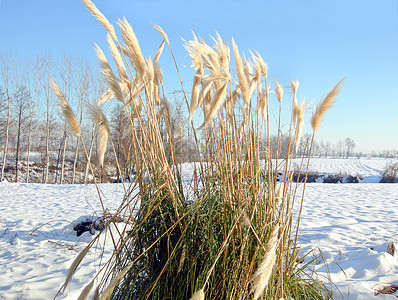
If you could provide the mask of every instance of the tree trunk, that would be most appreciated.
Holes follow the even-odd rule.
[[[73,170],[71,183],[74,184],[75,182],[76,168],[78,155],[79,153],[79,140],[77,137],[76,146],[74,160],[73,166]]]
[[[10,114],[11,104],[11,100],[7,92],[8,107],[7,110],[6,130],[5,144],[3,154],[3,159],[2,163],[1,176],[0,181],[3,181],[5,177],[5,173],[4,175],[5,170],[6,160],[8,147],[9,135]]]
[[[57,161],[55,171],[56,169],[55,179],[54,183],[58,183],[59,167],[60,162],[61,158],[61,154],[63,147],[63,145],[66,139],[66,130],[65,130],[58,149]]]
[[[27,162],[26,179],[26,183],[29,183],[30,169],[30,160],[31,142],[32,127],[34,111],[35,101],[35,97],[33,101],[33,106],[31,112],[31,116],[29,124],[28,133],[28,141],[27,158]]]
[[[87,161],[86,168],[85,172],[84,183],[87,184],[87,179],[89,170],[89,166],[91,158],[94,143],[95,131],[95,127],[93,124],[92,133],[92,134],[90,146],[89,155],[88,154],[89,161]]]
[[[18,128],[17,137],[16,154],[15,165],[16,171],[16,175],[15,182],[18,182],[19,160],[20,141],[21,130],[22,120],[22,107],[19,108],[18,117]]]
[[[46,127],[45,152],[44,162],[43,171],[43,183],[46,184],[48,183],[49,165],[49,150],[50,130],[50,116],[49,97],[47,97],[47,101],[46,120]]]
[[[64,178],[65,162],[66,153],[67,137],[67,132],[65,129],[65,132],[64,137],[65,135],[64,142],[62,158],[61,173],[60,185],[61,184],[63,184]]]
[[[44,62],[46,70],[45,71],[43,86],[45,90],[46,106],[46,124],[45,153],[43,171],[43,182],[48,184],[49,177],[50,151],[49,147],[50,139],[50,119],[51,115],[50,106],[50,101],[52,93],[50,85],[50,78],[56,66],[53,61],[51,55],[47,55]]]
[[[33,99],[31,112],[30,113],[30,119],[28,131],[28,139],[27,160],[26,181],[26,183],[29,183],[30,171],[30,159],[31,143],[32,127],[34,115],[34,112],[38,90],[39,80],[40,70],[42,67],[42,61],[38,61],[40,60],[38,58],[35,65],[36,77],[35,82]]]

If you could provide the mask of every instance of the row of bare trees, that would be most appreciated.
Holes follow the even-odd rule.
[[[322,141],[318,142],[314,142],[313,149],[313,157],[328,158],[344,158],[357,157],[361,153],[353,153],[356,146],[354,140],[348,137],[344,140],[340,140],[334,144],[328,141],[326,142]],[[303,142],[306,140],[304,136]]]
[[[119,176],[115,166],[115,155],[120,165],[124,178],[133,172],[134,166],[133,156],[134,150],[131,137],[131,126],[120,105],[106,104],[102,106],[110,121],[111,139],[115,147],[115,152],[107,151],[105,168],[99,170],[99,166],[96,167],[97,145],[97,129],[90,120],[88,103],[95,102],[104,91],[104,84],[96,66],[92,66],[83,59],[76,59],[66,55],[56,60],[50,53],[26,62],[11,54],[0,54],[0,180],[48,183],[76,183],[89,181],[91,177],[87,163],[78,139],[71,134],[65,121],[60,116],[56,99],[51,88],[50,78],[55,78],[77,117],[80,123],[90,159],[100,178],[111,180],[105,175]],[[175,152],[179,155],[179,161],[195,160],[195,151],[192,141],[193,137],[188,129],[190,125],[184,120],[183,100],[177,92],[171,94],[174,105],[170,107],[170,120],[163,120],[171,123],[173,130],[172,137],[164,131],[164,144],[168,145],[168,139],[173,138],[177,140]]]
[[[66,55],[57,62],[50,53],[28,61],[22,61],[14,54],[0,54],[0,134],[1,180],[24,181],[28,182],[31,180],[35,182],[51,183],[76,182],[76,168],[83,164],[78,142],[70,136],[66,124],[59,116],[54,96],[50,86],[50,77],[56,78],[60,82],[65,93],[82,121],[84,112],[84,103],[96,99],[102,90],[102,84],[95,69],[82,59],[75,60]],[[90,132],[90,124],[81,124]],[[67,169],[70,174],[65,178]]]
[[[50,78],[56,79],[78,118],[80,123],[90,159],[95,167],[97,152],[97,129],[90,120],[87,103],[95,102],[104,91],[104,84],[96,66],[92,66],[86,61],[65,55],[57,60],[50,54],[46,54],[29,61],[21,61],[16,55],[0,53],[0,180],[48,183],[69,183],[88,182],[91,178],[87,162],[78,139],[71,134],[65,121],[60,117],[57,107],[57,103],[50,84]],[[113,104],[106,104],[102,107],[109,118],[111,134],[110,138],[114,146],[114,151],[107,151],[105,168],[96,168],[99,178],[111,180],[110,176],[120,180],[115,164],[117,158],[124,178],[134,173],[134,147],[131,135],[131,125],[128,119],[124,116],[122,106]],[[164,131],[163,138],[166,151],[170,152],[169,139],[174,139],[174,152],[178,157],[177,162],[197,161],[194,138],[191,126],[186,117],[185,102],[181,92],[176,91],[166,96],[171,98],[170,119],[163,122],[170,122],[171,134]],[[321,157],[348,158],[358,154],[353,152],[355,148],[355,142],[349,137],[335,144],[328,142],[313,142],[313,157]],[[308,137],[303,136],[297,150],[297,156],[306,156]],[[289,141],[282,141],[279,153],[283,156]],[[388,152],[390,154],[398,156],[396,152]]]

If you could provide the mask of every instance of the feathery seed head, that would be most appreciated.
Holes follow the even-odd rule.
[[[276,207],[278,207],[282,201],[283,197],[283,193],[282,188],[279,188],[277,192],[275,204]]]
[[[262,77],[265,79],[267,79],[268,66],[267,65],[261,56],[256,50],[255,53],[255,59],[253,58],[256,64],[260,65]]]
[[[101,71],[108,84],[110,89],[113,93],[114,97],[121,102],[124,103],[124,99],[123,94],[117,79],[110,66],[103,52],[100,47],[96,44],[95,43],[97,57],[100,63],[101,69]]]
[[[125,54],[130,58],[133,65],[138,74],[143,77],[145,73],[146,68],[145,59],[140,48],[138,40],[131,26],[128,22],[124,16],[123,20],[118,20],[118,24],[121,29],[125,48]]]
[[[305,101],[305,99],[303,99],[300,104],[296,109],[296,131],[294,143],[294,147],[296,151],[297,151],[301,137],[302,132],[302,128],[304,124],[304,115],[307,109],[311,102],[309,101]]]
[[[119,75],[122,81],[126,82],[129,81],[127,74],[126,69],[121,56],[117,47],[115,43],[111,37],[110,34],[107,34],[107,41],[113,58],[115,62],[116,66],[118,70]]]
[[[166,41],[162,41],[162,42],[157,51],[154,58],[154,63],[157,63],[161,55],[164,48],[165,42]]]
[[[259,266],[252,279],[253,284],[250,291],[254,294],[253,299],[256,300],[260,298],[268,284],[270,277],[271,277],[273,268],[276,261],[276,249],[278,244],[278,240],[279,224],[277,224],[272,231],[269,239],[267,243],[267,251],[264,256],[263,260]]]
[[[195,293],[194,293],[190,299],[191,300],[204,300],[205,298],[204,292],[202,288],[201,290],[200,290]]]
[[[199,105],[199,101],[200,83],[201,79],[200,81],[201,76],[200,75],[199,70],[198,70],[195,75],[193,84],[192,88],[191,97],[191,101],[189,109],[189,120],[191,123],[194,114],[196,111]]]
[[[325,97],[316,107],[312,115],[311,121],[311,125],[313,129],[314,132],[318,130],[319,130],[321,124],[323,120],[323,118],[327,110],[328,110],[334,105],[336,98],[340,91],[342,87],[344,81],[344,77],[337,85],[332,88],[332,89]]]
[[[221,106],[222,106],[226,99],[227,81],[223,83],[223,85],[218,88],[213,97],[209,110],[205,119],[203,123],[200,128],[202,128],[208,125],[214,117]]]
[[[235,58],[236,70],[239,82],[239,86],[241,91],[242,97],[246,104],[247,106],[250,101],[250,95],[249,84],[246,76],[245,71],[241,57],[239,53],[239,50],[233,38],[232,41],[233,50]]]
[[[55,95],[56,95],[60,102],[60,106],[63,114],[66,119],[67,123],[71,129],[73,133],[80,137],[81,135],[79,122],[78,122],[72,109],[69,105],[66,99],[61,90],[56,82],[53,78],[50,78],[51,86]]]
[[[163,38],[169,46],[170,48],[170,45],[169,40],[167,35],[164,31],[159,25],[154,24],[152,25],[154,29],[158,31],[162,36]]]
[[[104,159],[109,133],[110,135],[109,125],[106,117],[102,110],[98,105],[94,104],[92,105],[88,104],[88,108],[92,121],[95,123],[99,126],[99,144],[98,142],[99,162],[102,168],[104,163]]]
[[[79,296],[77,300],[84,300],[86,299],[94,284],[94,280],[92,280],[83,290]]]
[[[283,95],[283,88],[277,80],[275,78],[274,82],[275,80],[276,87],[274,91],[276,96],[279,103],[281,103]]]
[[[291,85],[290,87],[292,91],[293,97],[293,113],[292,111],[293,117],[293,122],[295,122],[297,115],[297,91],[299,83],[298,81],[291,81]]]
[[[103,26],[108,32],[115,41],[117,41],[117,37],[114,28],[107,19],[98,9],[90,0],[82,0],[83,3],[86,7],[91,13]]]

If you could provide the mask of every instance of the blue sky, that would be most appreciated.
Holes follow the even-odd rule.
[[[336,104],[328,113],[316,139],[335,143],[348,137],[354,140],[359,151],[398,149],[397,117],[398,113],[398,7],[397,0],[382,0],[378,1],[358,0],[343,1],[321,0],[314,1],[304,0],[259,1],[215,0],[192,1],[184,0],[93,0],[95,4],[113,24],[124,15],[132,25],[146,56],[153,56],[162,39],[150,24],[159,24],[169,37],[185,82],[189,86],[193,71],[184,67],[190,64],[180,38],[191,39],[191,29],[211,44],[209,36],[218,31],[224,40],[230,43],[232,36],[242,52],[248,55],[250,48],[258,51],[269,65],[269,77],[278,79],[282,85],[288,85],[291,80],[300,80],[299,95],[318,102],[341,78],[346,77],[345,84]],[[28,58],[50,51],[56,56],[65,53],[95,62],[93,46],[94,42],[106,49],[105,31],[78,0],[0,0],[0,53],[9,52]],[[165,50],[161,61],[167,88],[171,90],[179,86],[169,52]],[[306,125],[306,130],[310,132],[310,126]]]

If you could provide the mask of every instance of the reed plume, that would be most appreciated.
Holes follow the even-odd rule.
[[[217,38],[213,38],[215,44],[214,46],[218,54],[221,68],[224,72],[229,74],[230,62],[230,52],[228,44],[224,42],[218,32],[216,32]]]
[[[97,57],[100,63],[101,69],[101,71],[108,84],[110,89],[113,93],[114,97],[122,103],[124,104],[124,99],[123,94],[117,79],[110,66],[103,52],[99,46],[95,44]]]
[[[123,60],[117,47],[117,46],[109,34],[107,36],[107,40],[111,54],[115,62],[119,75],[120,78],[122,82],[129,82],[129,80],[125,66],[123,62]]]
[[[192,300],[203,300],[205,299],[205,295],[203,289],[200,290],[193,294],[191,298],[189,299]]]
[[[170,48],[170,45],[169,40],[167,35],[164,31],[159,25],[154,24],[152,25],[154,29],[158,31],[162,36]]]
[[[199,102],[200,84],[202,75],[200,71],[201,70],[198,70],[195,75],[194,77],[193,86],[192,84],[191,101],[189,111],[189,121],[191,122],[194,115],[200,103]]]
[[[276,250],[278,242],[279,225],[277,224],[272,231],[268,242],[267,243],[267,252],[266,252],[263,260],[254,275],[252,279],[253,284],[250,291],[254,294],[253,299],[256,300],[260,298],[268,284],[269,280],[271,276],[274,265],[276,261]]]
[[[68,271],[65,281],[61,290],[62,291],[64,292],[71,279],[77,268],[83,259],[91,248],[91,243],[85,247],[78,255],[73,262],[71,266]]]
[[[95,279],[93,279],[82,291],[77,300],[84,300],[86,299],[94,284]]]
[[[226,99],[226,94],[227,86],[228,82],[225,82],[216,92],[214,95],[213,99],[206,117],[203,123],[200,128],[202,128],[208,125],[214,117],[217,112],[221,106],[222,106]]]
[[[146,66],[145,59],[143,55],[137,38],[131,26],[128,22],[125,17],[123,19],[118,21],[118,24],[121,29],[125,48],[125,54],[130,58],[134,68],[141,77],[145,77]]]
[[[275,200],[275,208],[278,208],[281,203],[283,199],[283,193],[282,188],[279,188],[276,195]]]
[[[233,50],[235,58],[236,72],[238,77],[240,90],[241,90],[242,97],[246,105],[248,105],[250,101],[250,96],[249,83],[248,83],[241,57],[239,53],[239,50],[233,38],[232,41]]]
[[[106,117],[102,110],[99,106],[94,104],[95,105],[89,105],[89,112],[91,116],[92,121],[99,126],[99,132],[98,153],[99,153],[98,158],[98,159],[101,166],[102,168],[104,163],[104,158],[106,150],[108,139],[109,133],[110,135],[109,125]]]
[[[304,115],[307,108],[310,104],[312,102],[308,102],[303,99],[300,104],[296,108],[296,121],[292,124],[296,124],[296,133],[294,142],[294,146],[296,153],[298,148],[301,137],[302,132],[302,128],[304,124]]]
[[[297,119],[298,108],[297,99],[297,92],[299,83],[298,79],[297,81],[293,81],[292,79],[291,83],[291,87],[290,85],[292,91],[293,97],[293,101],[292,99],[293,105],[292,112],[293,124],[294,126]]]
[[[154,60],[153,58],[154,63],[157,63],[163,51],[165,43],[165,41],[162,41],[161,45],[159,46],[157,51],[154,57]]]
[[[100,298],[100,300],[108,300],[111,296],[114,290],[114,289],[120,280],[122,278],[126,275],[129,270],[133,267],[133,263],[130,263],[130,264],[120,271],[120,273],[113,277],[113,278],[107,287],[103,292]]]
[[[327,110],[328,110],[334,105],[336,98],[340,91],[342,87],[345,78],[343,78],[337,85],[332,88],[332,89],[325,97],[316,107],[312,115],[311,121],[311,125],[313,129],[314,132],[318,130],[319,129],[324,116]]]
[[[107,19],[98,9],[90,0],[82,0],[83,3],[86,7],[91,13],[103,26],[109,33],[114,40],[117,41],[117,37],[114,28]]]
[[[79,123],[73,111],[69,105],[68,102],[62,92],[55,80],[52,78],[50,79],[52,88],[54,93],[57,97],[59,99],[62,112],[66,119],[67,123],[71,129],[74,134],[75,134],[79,137],[81,136],[80,127]]]
[[[97,105],[101,105],[108,101],[114,97],[114,94],[110,88],[108,88],[100,97],[97,101]]]
[[[256,64],[258,64],[261,70],[261,74],[264,79],[267,79],[268,67],[268,66],[263,59],[260,54],[256,51],[254,51],[255,55],[254,56],[254,60]]]
[[[274,91],[276,96],[279,103],[281,103],[283,96],[283,88],[279,82],[275,79],[274,82],[275,80],[276,87]]]

